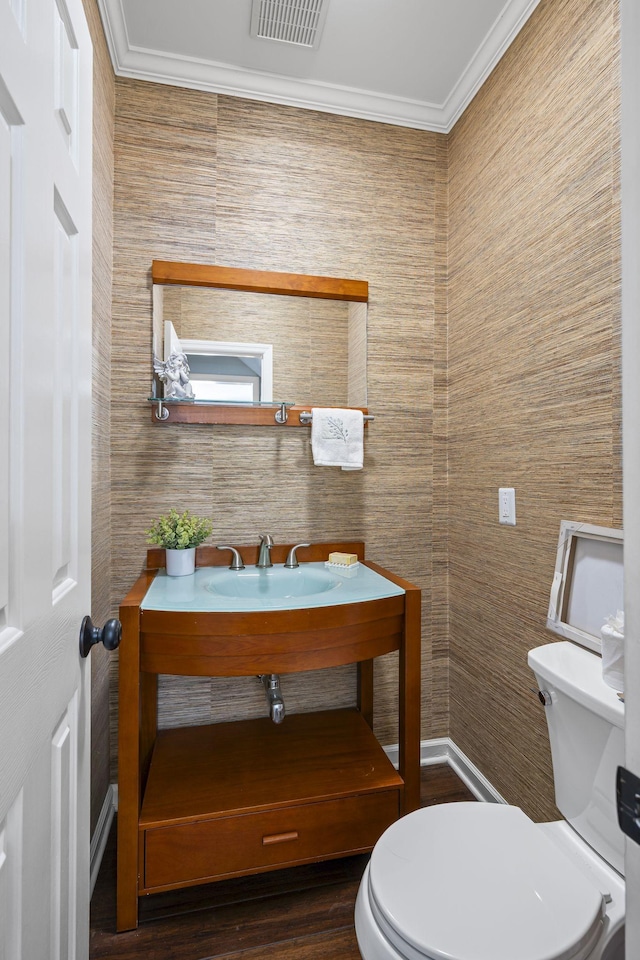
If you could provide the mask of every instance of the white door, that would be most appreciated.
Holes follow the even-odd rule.
[[[78,637],[82,616],[90,611],[90,485],[92,48],[81,0],[0,0],[0,960],[79,960],[88,956],[89,840],[89,669],[79,656]]]
[[[625,575],[625,653],[626,767],[640,777],[640,6],[636,0],[621,0],[622,56],[622,313],[623,339],[623,424]],[[626,957],[631,960],[640,956],[640,846],[627,838],[625,863],[626,881]]]

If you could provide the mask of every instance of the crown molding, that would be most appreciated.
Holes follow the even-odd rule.
[[[364,90],[264,73],[222,63],[187,57],[130,45],[121,0],[97,0],[114,70],[117,76],[183,87],[247,99],[279,104],[447,134],[475,95],[538,4],[540,0],[509,0],[446,101],[443,105],[372,93]]]
[[[529,19],[541,0],[509,0],[453,89],[442,108],[446,132],[450,131],[493,70],[515,38]]]

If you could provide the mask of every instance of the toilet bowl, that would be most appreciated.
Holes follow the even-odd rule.
[[[418,810],[393,824],[376,845],[360,886],[355,914],[357,940],[364,960],[624,960],[624,880],[587,847],[566,823],[534,824],[518,807],[474,802],[443,804]]]
[[[564,641],[532,650],[528,658],[544,694],[552,751],[557,805],[566,820],[536,824],[518,807],[501,804],[474,802],[439,804],[412,812],[391,825],[377,842],[360,885],[355,912],[356,935],[363,960],[624,960],[624,918],[623,837],[617,826],[615,799],[615,767],[623,755],[624,708],[602,680],[599,656]]]

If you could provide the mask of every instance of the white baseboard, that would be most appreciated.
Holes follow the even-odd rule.
[[[90,897],[92,896],[109,835],[117,805],[117,785],[111,784],[107,790],[94,833],[91,839],[90,850]]]
[[[449,737],[421,741],[420,750],[421,766],[443,763],[447,763],[454,771],[478,800],[485,802],[501,803],[506,804],[507,802],[475,765],[457,746]],[[383,748],[394,766],[398,767],[398,745]]]

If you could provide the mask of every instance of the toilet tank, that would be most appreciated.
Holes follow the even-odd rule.
[[[618,872],[624,876],[624,839],[617,820],[616,795],[616,768],[624,763],[624,706],[616,694],[602,679],[602,661],[598,654],[568,641],[543,645],[529,652],[528,662],[536,677],[540,690],[549,694],[550,699],[545,708],[550,740],[554,777],[556,804],[563,816],[588,844]]]

